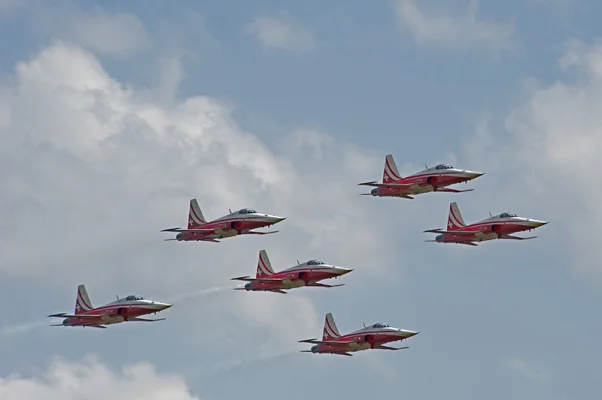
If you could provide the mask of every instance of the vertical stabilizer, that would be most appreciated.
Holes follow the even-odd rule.
[[[271,263],[265,250],[260,250],[256,274],[256,278],[266,277],[275,274],[271,266]]]
[[[196,199],[190,199],[190,205],[188,223],[188,229],[193,229],[199,227],[207,222],[204,217],[202,213],[198,203]]]
[[[384,169],[382,183],[390,183],[396,181],[398,181],[402,179],[392,155],[390,154],[386,156]]]
[[[332,313],[327,313],[329,314],[326,314],[322,341],[331,340],[337,338],[341,336],[339,332],[333,317]]]
[[[466,225],[461,214],[458,206],[456,202],[450,203],[450,208],[448,217],[447,230],[456,230],[465,227]]]
[[[75,308],[75,313],[76,315],[86,311],[92,310],[94,308],[89,298],[85,285],[82,284],[78,286]]]

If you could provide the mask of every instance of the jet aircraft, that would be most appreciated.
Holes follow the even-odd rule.
[[[404,178],[400,174],[392,155],[390,154],[386,156],[383,174],[382,183],[375,181],[366,182],[357,184],[361,186],[374,186],[370,193],[364,193],[360,195],[370,195],[376,197],[398,197],[408,199],[413,199],[412,196],[429,192],[448,192],[455,193],[471,191],[475,189],[469,189],[461,190],[448,188],[448,186],[459,183],[469,181],[484,175],[484,173],[455,168],[447,164],[440,164]]]
[[[537,236],[527,237],[520,237],[512,235],[514,233],[535,229],[547,224],[548,222],[528,218],[520,217],[513,213],[509,212],[502,213],[483,220],[469,225],[465,223],[456,202],[450,204],[447,227],[448,230],[435,229],[423,231],[430,233],[439,233],[434,240],[427,240],[427,242],[448,243],[454,243],[477,246],[476,242],[498,239],[523,240],[533,239]]]
[[[184,241],[200,241],[219,242],[219,239],[248,234],[262,235],[274,233],[279,231],[262,232],[254,231],[252,229],[264,227],[273,225],[284,220],[284,217],[262,214],[250,208],[244,208],[212,221],[207,221],[203,215],[196,199],[191,199],[189,213],[187,229],[177,228],[171,228],[162,230],[161,232],[178,232],[175,239],[164,239],[167,241],[171,240]]]
[[[106,328],[107,325],[130,321],[152,322],[164,320],[166,318],[154,319],[150,319],[140,318],[140,316],[159,312],[173,306],[171,304],[163,303],[144,299],[140,296],[132,295],[120,299],[100,307],[94,308],[90,300],[84,284],[78,286],[74,314],[61,313],[48,315],[52,317],[65,318],[61,324],[54,324],[50,326],[78,326],[100,328]]]
[[[256,274],[256,278],[245,276],[234,278],[231,280],[245,281],[249,282],[243,287],[234,290],[259,291],[274,292],[286,294],[285,290],[306,286],[315,287],[335,287],[342,286],[345,284],[331,285],[317,282],[325,279],[336,278],[352,271],[351,269],[326,264],[320,260],[313,259],[276,273],[272,268],[271,263],[265,250],[260,250]]]
[[[301,340],[300,343],[309,343],[316,344],[309,350],[304,350],[301,352],[323,353],[348,356],[352,356],[351,352],[373,349],[394,350],[400,350],[410,348],[408,347],[391,347],[386,345],[386,343],[405,340],[418,334],[418,332],[395,328],[383,323],[376,323],[351,333],[344,335],[340,334],[336,325],[332,313],[327,313],[325,319],[322,340],[312,339]]]

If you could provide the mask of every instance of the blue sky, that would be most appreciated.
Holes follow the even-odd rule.
[[[602,216],[595,164],[602,145],[602,52],[597,29],[600,3],[582,0],[474,1],[221,1],[180,1],[176,6],[160,1],[100,2],[13,0],[0,3],[0,191],[0,300],[7,305],[0,326],[0,398],[97,399],[110,397],[164,399],[278,398],[400,396],[429,399],[590,398],[597,390],[600,321],[596,318],[602,280],[602,255],[596,239]],[[428,194],[411,201],[360,197],[356,183],[381,177],[385,154],[393,153],[403,175],[442,161],[487,173],[465,194]],[[104,330],[49,328],[44,315],[71,310],[79,283],[85,283],[95,306],[131,292],[163,302],[184,295],[165,315],[167,321],[150,325],[123,324]],[[288,217],[275,236],[226,239],[220,245],[164,242],[160,229],[184,223],[191,197],[197,197],[209,219],[244,206]],[[346,286],[331,290],[299,289],[285,296],[231,291],[230,277],[253,273],[260,249],[266,249],[277,271],[314,256],[356,270],[343,278]],[[488,242],[476,248],[428,243],[423,230],[444,226],[450,201],[457,201],[468,223],[502,211],[550,221],[532,242]],[[303,354],[297,340],[320,335],[326,312],[332,312],[342,332],[378,321],[419,332],[404,353],[362,352],[351,358]]]

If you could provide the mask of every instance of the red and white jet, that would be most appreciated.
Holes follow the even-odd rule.
[[[392,155],[390,154],[386,156],[382,182],[371,181],[357,184],[361,186],[371,186],[376,187],[369,193],[364,193],[360,195],[369,195],[377,197],[399,197],[413,200],[412,196],[429,192],[448,192],[455,193],[471,191],[475,189],[469,189],[461,190],[448,188],[448,186],[462,182],[466,182],[484,175],[484,173],[458,169],[446,164],[440,164],[404,178],[400,174]]]
[[[514,236],[511,234],[523,231],[529,231],[547,224],[548,222],[527,218],[519,217],[515,214],[510,212],[505,212],[470,225],[466,225],[455,201],[450,206],[447,227],[448,230],[435,229],[423,231],[431,233],[441,233],[433,240],[429,240],[426,242],[449,243],[454,243],[477,246],[476,242],[498,239],[522,240],[533,239],[537,236],[529,237],[522,237]]]
[[[245,281],[249,282],[243,287],[234,290],[259,291],[265,291],[286,294],[285,290],[306,286],[313,287],[338,287],[345,284],[331,285],[320,283],[317,281],[333,278],[337,278],[352,271],[351,269],[326,264],[320,260],[310,260],[279,272],[274,272],[269,259],[265,250],[260,250],[256,274],[256,278],[251,278],[247,276],[232,278],[232,280]]]
[[[219,239],[248,234],[262,235],[274,233],[279,231],[262,232],[252,231],[252,229],[264,227],[273,225],[286,219],[287,218],[272,215],[262,214],[250,208],[244,208],[212,221],[207,221],[203,215],[196,199],[191,199],[189,213],[187,229],[177,228],[164,229],[160,232],[178,232],[175,239],[166,239],[166,241],[172,240],[183,241],[200,241],[219,242]]]
[[[405,340],[418,334],[418,332],[395,328],[383,323],[376,323],[351,333],[345,335],[341,335],[338,330],[332,314],[326,314],[322,340],[312,339],[301,340],[300,343],[309,343],[316,344],[309,350],[304,350],[301,352],[323,353],[348,356],[352,356],[351,352],[373,349],[394,350],[400,350],[410,348],[408,347],[390,347],[385,345],[386,343]]]
[[[55,324],[50,326],[78,326],[100,328],[106,328],[107,325],[130,321],[152,322],[164,320],[166,318],[154,319],[149,319],[139,318],[140,316],[159,312],[171,307],[173,305],[144,299],[141,296],[131,295],[100,307],[94,308],[90,300],[84,284],[78,286],[75,308],[74,314],[61,313],[49,315],[48,317],[54,317],[65,318],[61,324]]]

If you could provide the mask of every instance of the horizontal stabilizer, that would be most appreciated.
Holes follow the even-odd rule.
[[[347,352],[334,352],[330,354],[336,355],[349,356],[353,356],[353,355]]]
[[[174,228],[170,228],[162,230],[160,231],[163,232],[174,232],[178,231],[182,229],[181,227],[176,227]]]
[[[88,325],[85,327],[91,327],[96,328],[105,329],[108,327],[101,325]]]
[[[277,290],[269,290],[270,292],[283,294],[287,294],[287,292],[279,289],[275,289]]]
[[[207,242],[220,243],[220,241],[215,239],[198,239],[201,241]]]

